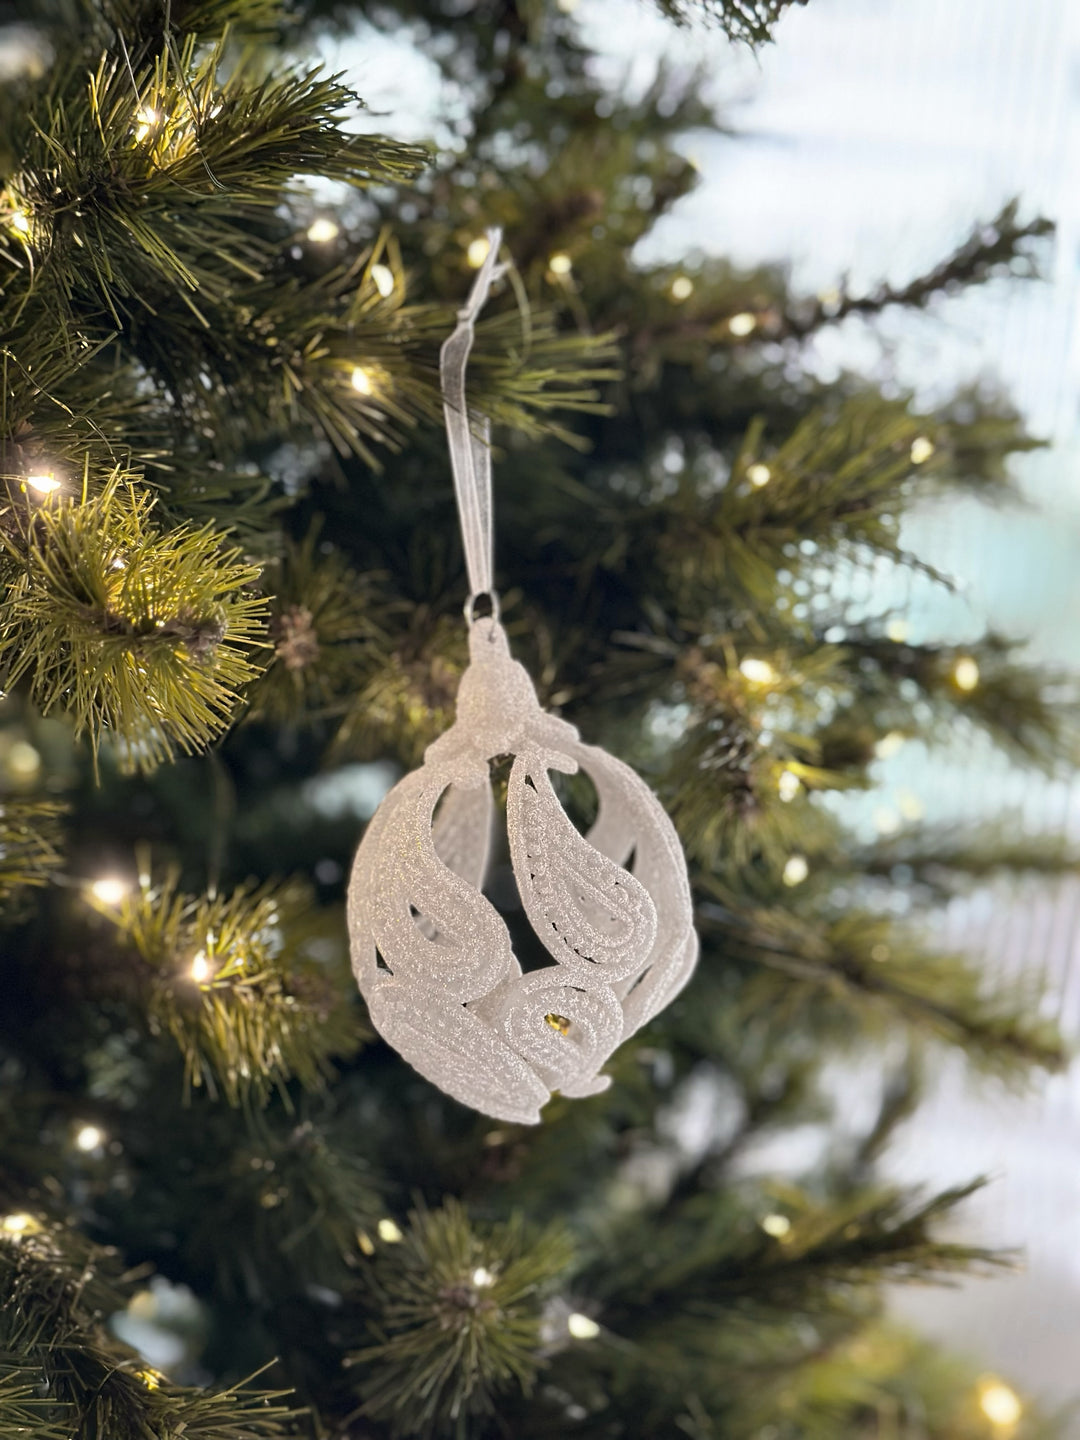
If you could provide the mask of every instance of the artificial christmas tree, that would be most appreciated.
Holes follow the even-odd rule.
[[[0,1437],[524,1436],[861,1437],[887,1433],[955,1440],[1051,1433],[1015,1399],[882,1320],[881,1285],[999,1263],[939,1229],[963,1194],[900,1195],[874,1176],[882,1146],[916,1101],[928,1038],[1012,1078],[1063,1058],[1031,995],[988,993],[977,966],[928,944],[917,907],[997,864],[1065,865],[1069,858],[923,834],[855,844],[825,802],[829,792],[867,785],[880,747],[971,724],[1035,766],[1072,758],[1066,707],[998,635],[964,648],[908,643],[890,615],[853,612],[829,585],[837,564],[918,565],[898,537],[904,508],[951,487],[1005,495],[1009,455],[1032,445],[1015,415],[972,394],[925,414],[853,374],[826,385],[804,362],[804,341],[826,325],[1030,269],[1047,226],[1010,208],[907,287],[822,301],[793,294],[779,270],[638,264],[633,246],[696,180],[677,138],[716,117],[671,76],[634,102],[602,88],[572,14],[536,3],[306,4],[51,0],[0,6],[12,72],[0,91],[0,655],[8,692],[0,707],[0,891],[5,1005],[0,1020]],[[376,1037],[347,970],[345,871],[378,800],[450,724],[468,657],[460,609],[468,593],[442,422],[438,356],[499,224],[516,263],[477,328],[468,399],[493,422],[501,621],[544,706],[643,774],[674,820],[689,861],[701,958],[688,989],[612,1055],[605,1093],[552,1101],[535,1127],[489,1120],[441,1094]],[[436,148],[356,132],[352,91],[313,68],[313,46],[332,27],[392,33],[436,66],[447,97]],[[753,1158],[762,1138],[830,1119],[820,1075],[838,1055],[876,1055],[877,1115],[857,1136],[844,1125],[806,1172],[772,1174]],[[546,963],[497,832],[486,890],[527,972]],[[759,42],[784,5],[665,6]],[[596,821],[598,794],[582,775],[553,775],[558,801],[582,834]],[[518,783],[501,754],[490,768],[497,803]],[[911,892],[906,918],[878,903],[884,886]],[[693,1104],[709,1110],[703,1139],[685,1124]]]

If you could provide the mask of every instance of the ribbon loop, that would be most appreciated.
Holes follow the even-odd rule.
[[[465,306],[458,312],[458,325],[442,346],[440,357],[440,377],[452,470],[471,594],[470,601],[483,594],[493,593],[493,513],[489,418],[476,412],[470,413],[466,397],[465,374],[474,339],[476,319],[487,299],[493,282],[504,274],[508,266],[497,263],[502,230],[494,227],[487,232],[489,247]]]

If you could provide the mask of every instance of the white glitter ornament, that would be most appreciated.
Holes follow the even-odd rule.
[[[487,425],[474,440],[465,403],[464,374],[476,317],[497,274],[498,231],[491,231],[488,256],[441,359],[445,408],[472,595],[468,604],[470,663],[460,683],[455,724],[428,747],[422,767],[401,780],[385,797],[362,839],[350,881],[348,910],[353,967],[376,1030],[419,1072],[457,1100],[501,1120],[535,1124],[552,1090],[573,1098],[599,1093],[611,1083],[600,1070],[618,1045],[669,1003],[689,979],[698,951],[685,861],[674,827],[651,791],[626,764],[581,741],[575,727],[542,711],[527,672],[512,656],[497,614],[476,618],[473,601],[491,591],[491,491]],[[523,975],[504,922],[482,892],[495,816],[489,762],[512,755],[505,819],[512,865],[525,914],[555,964]],[[586,837],[567,818],[551,784],[550,771],[574,774],[580,769],[591,779],[599,800],[597,819]]]

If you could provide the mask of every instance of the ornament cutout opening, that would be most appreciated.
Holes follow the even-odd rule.
[[[428,747],[422,767],[403,778],[385,797],[363,836],[350,879],[348,913],[353,969],[376,1029],[415,1069],[455,1099],[505,1122],[536,1123],[553,1090],[574,1098],[600,1093],[611,1083],[600,1070],[617,1046],[668,1004],[689,980],[698,952],[685,859],[673,825],[652,792],[628,765],[581,740],[576,727],[543,711],[525,668],[513,659],[497,614],[476,619],[472,599],[491,589],[490,486],[487,450],[472,439],[464,403],[464,371],[474,319],[494,278],[499,234],[492,231],[489,257],[443,356],[443,379],[455,480],[473,595],[468,602],[470,663],[461,681],[454,725]],[[555,964],[523,974],[505,923],[482,892],[495,817],[489,763],[511,755],[506,814],[511,863],[525,914]],[[549,778],[552,771],[573,775],[580,769],[592,780],[600,805],[593,828],[583,837],[564,812]]]

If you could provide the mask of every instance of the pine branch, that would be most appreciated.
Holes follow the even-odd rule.
[[[142,873],[137,891],[116,904],[89,897],[95,909],[114,927],[119,939],[145,963],[136,978],[151,1031],[171,1035],[185,1063],[185,1087],[203,1088],[235,1107],[249,1100],[265,1105],[275,1090],[286,1097],[286,1083],[294,1078],[307,1088],[320,1088],[332,1072],[332,1058],[352,1055],[365,1034],[351,994],[322,958],[325,935],[306,889],[298,884],[241,887],[230,895],[192,896],[180,892],[175,872],[157,884]]]
[[[689,25],[699,20],[722,29],[732,41],[757,46],[773,41],[773,28],[792,4],[806,5],[809,0],[655,0],[663,13],[681,25]]]
[[[44,799],[7,798],[0,800],[0,913],[8,920],[20,914],[25,889],[42,887],[62,861],[61,819],[69,808],[62,802]]]
[[[164,531],[154,522],[152,497],[138,488],[138,478],[116,469],[97,496],[76,498],[57,493],[39,500],[13,492],[0,533],[7,560],[9,590],[0,604],[0,657],[9,687],[26,676],[32,700],[45,714],[55,709],[70,714],[77,734],[88,733],[95,752],[106,736],[115,737],[128,768],[149,770],[179,749],[188,753],[205,747],[230,721],[240,687],[259,672],[251,653],[260,646],[266,603],[246,590],[260,574],[208,528]]]

